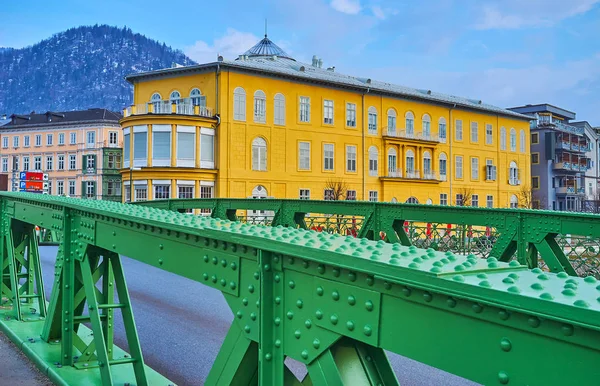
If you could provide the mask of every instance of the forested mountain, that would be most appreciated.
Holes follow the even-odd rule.
[[[20,49],[0,48],[0,114],[23,114],[32,112],[65,111],[95,107],[118,111],[132,102],[132,88],[124,79],[125,74],[171,67],[175,64],[188,65],[195,63],[181,52],[140,34],[134,33],[128,28],[120,28],[104,25],[96,25],[73,28],[57,34],[32,46]]]

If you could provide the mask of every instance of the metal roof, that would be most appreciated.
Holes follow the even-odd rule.
[[[400,98],[421,100],[446,105],[482,111],[532,121],[532,117],[521,113],[484,103],[480,100],[472,99],[439,93],[431,90],[417,89],[374,80],[367,78],[356,77],[339,73],[332,68],[325,69],[320,67],[302,63],[288,57],[282,50],[266,38],[246,52],[255,52],[246,58],[243,54],[236,60],[227,60],[219,58],[219,62],[158,70],[130,75],[126,76],[126,80],[132,83],[141,79],[154,78],[161,78],[167,76],[175,76],[180,74],[202,72],[213,69],[219,66],[223,69],[231,68],[243,71],[256,72],[267,75],[289,78],[299,81],[321,83],[335,87],[349,88],[361,92],[378,93]],[[283,54],[266,56],[258,53],[279,49]],[[266,39],[269,43],[266,48],[261,45]]]
[[[74,111],[60,112],[53,112],[49,111],[45,113],[38,114],[34,113],[23,115],[14,114],[10,116],[9,122],[2,126],[2,129],[20,128],[57,125],[71,124],[85,122],[103,122],[117,124],[122,117],[120,113],[110,111],[106,109],[98,108],[90,108],[92,109]]]
[[[547,103],[542,104],[528,105],[509,108],[509,110],[525,114],[533,114],[543,112],[548,112],[561,117],[568,120],[576,118],[576,113],[570,111]]]
[[[254,46],[245,52],[243,55],[254,58],[254,57],[269,56],[276,56],[293,60],[287,53],[274,43],[266,36]]]

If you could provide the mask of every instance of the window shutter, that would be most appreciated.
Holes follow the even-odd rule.
[[[86,194],[86,183],[85,181],[81,181],[81,197],[84,198],[85,198]]]
[[[82,158],[82,172],[83,174],[87,174],[87,155],[83,155]]]
[[[96,181],[92,182],[92,193],[95,199],[96,191],[96,182],[94,182]]]
[[[96,159],[96,155],[91,155],[91,156],[93,160],[93,168],[95,174],[97,167]]]
[[[492,166],[492,179],[495,180],[497,179],[497,168],[496,166]]]

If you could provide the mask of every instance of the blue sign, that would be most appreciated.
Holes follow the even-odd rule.
[[[24,181],[20,181],[20,189],[24,189],[22,190],[26,189],[26,182]]]
[[[27,176],[26,172],[20,172],[19,174],[20,180],[26,180],[26,176]]]

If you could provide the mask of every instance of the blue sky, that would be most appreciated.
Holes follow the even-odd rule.
[[[133,30],[182,50],[196,61],[215,61],[218,52],[231,60],[258,41],[264,33],[264,18],[268,19],[268,36],[298,60],[307,61],[315,54],[322,58],[325,66],[336,66],[336,71],[414,87],[474,98],[505,107],[523,104],[548,102],[576,112],[578,120],[588,120],[593,126],[600,126],[600,0],[262,0],[236,0],[173,2],[162,0],[45,1],[32,0],[24,2],[9,1],[0,8],[0,47],[24,47],[70,27],[99,23],[129,27]]]

